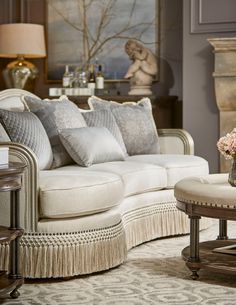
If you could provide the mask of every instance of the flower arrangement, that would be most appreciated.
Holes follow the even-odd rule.
[[[225,158],[226,159],[231,159],[236,158],[236,128],[234,128],[231,132],[226,134],[226,136],[221,137],[217,143],[217,147],[220,152]]]

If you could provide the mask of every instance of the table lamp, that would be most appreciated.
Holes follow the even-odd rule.
[[[30,91],[34,91],[34,87],[35,81],[38,75],[38,69],[32,63],[25,60],[25,58],[42,58],[46,56],[45,40],[44,33],[44,28],[42,25],[26,23],[13,23],[9,24],[4,24],[0,25],[0,57],[9,58],[16,58],[15,61],[9,63],[3,71],[3,76],[6,83],[7,88],[15,88],[24,89]]]

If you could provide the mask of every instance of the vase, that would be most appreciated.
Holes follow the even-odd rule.
[[[232,163],[231,170],[230,168],[229,174],[228,181],[231,186],[236,187],[236,158],[233,158]]]

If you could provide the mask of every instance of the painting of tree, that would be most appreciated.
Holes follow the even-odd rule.
[[[84,67],[89,63],[97,63],[103,66],[106,79],[122,79],[130,63],[127,55],[124,50],[124,46],[128,39],[136,39],[151,49],[156,53],[158,49],[158,35],[157,0],[66,0],[47,0],[47,19],[48,49],[47,76],[49,80],[61,80],[65,65],[69,65],[72,70]]]

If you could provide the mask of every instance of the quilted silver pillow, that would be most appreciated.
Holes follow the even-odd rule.
[[[136,103],[125,103],[121,104],[116,102],[105,101],[93,96],[89,98],[89,104],[91,108],[95,110],[102,109],[110,109],[116,120],[118,126],[121,132],[127,151],[129,155],[152,154],[160,153],[160,149],[159,145],[158,136],[155,124],[152,113],[152,108],[151,103],[149,98],[144,98]]]
[[[53,157],[52,152],[51,146],[47,135],[45,131],[43,126],[38,118],[33,113],[27,112],[16,112],[0,109],[0,120],[6,131],[11,141],[18,143],[23,144],[27,146],[34,152],[38,159],[39,169],[49,169],[51,166]]]
[[[120,131],[115,119],[113,115],[110,110],[104,109],[100,109],[102,110],[83,112],[82,114],[88,126],[101,127],[106,127],[111,133],[117,141],[121,147],[121,148],[125,155],[127,155],[127,151]]]
[[[123,161],[125,157],[118,143],[114,137],[107,128],[103,127],[86,127],[82,128],[65,129],[60,131],[60,137],[63,144],[66,149],[75,162],[80,165],[88,167],[94,164],[106,162],[117,161]]]
[[[42,123],[47,133],[52,147],[53,155],[53,161],[52,168],[55,168],[74,163],[72,159],[67,152],[61,142],[59,136],[59,131],[63,129],[70,128],[78,128],[87,126],[85,121],[77,106],[73,103],[68,100],[58,101],[45,101],[37,99],[27,96],[25,96],[24,99],[27,104],[28,108],[35,113]]]
[[[0,141],[3,142],[7,142],[11,141],[5,129],[0,122]]]

